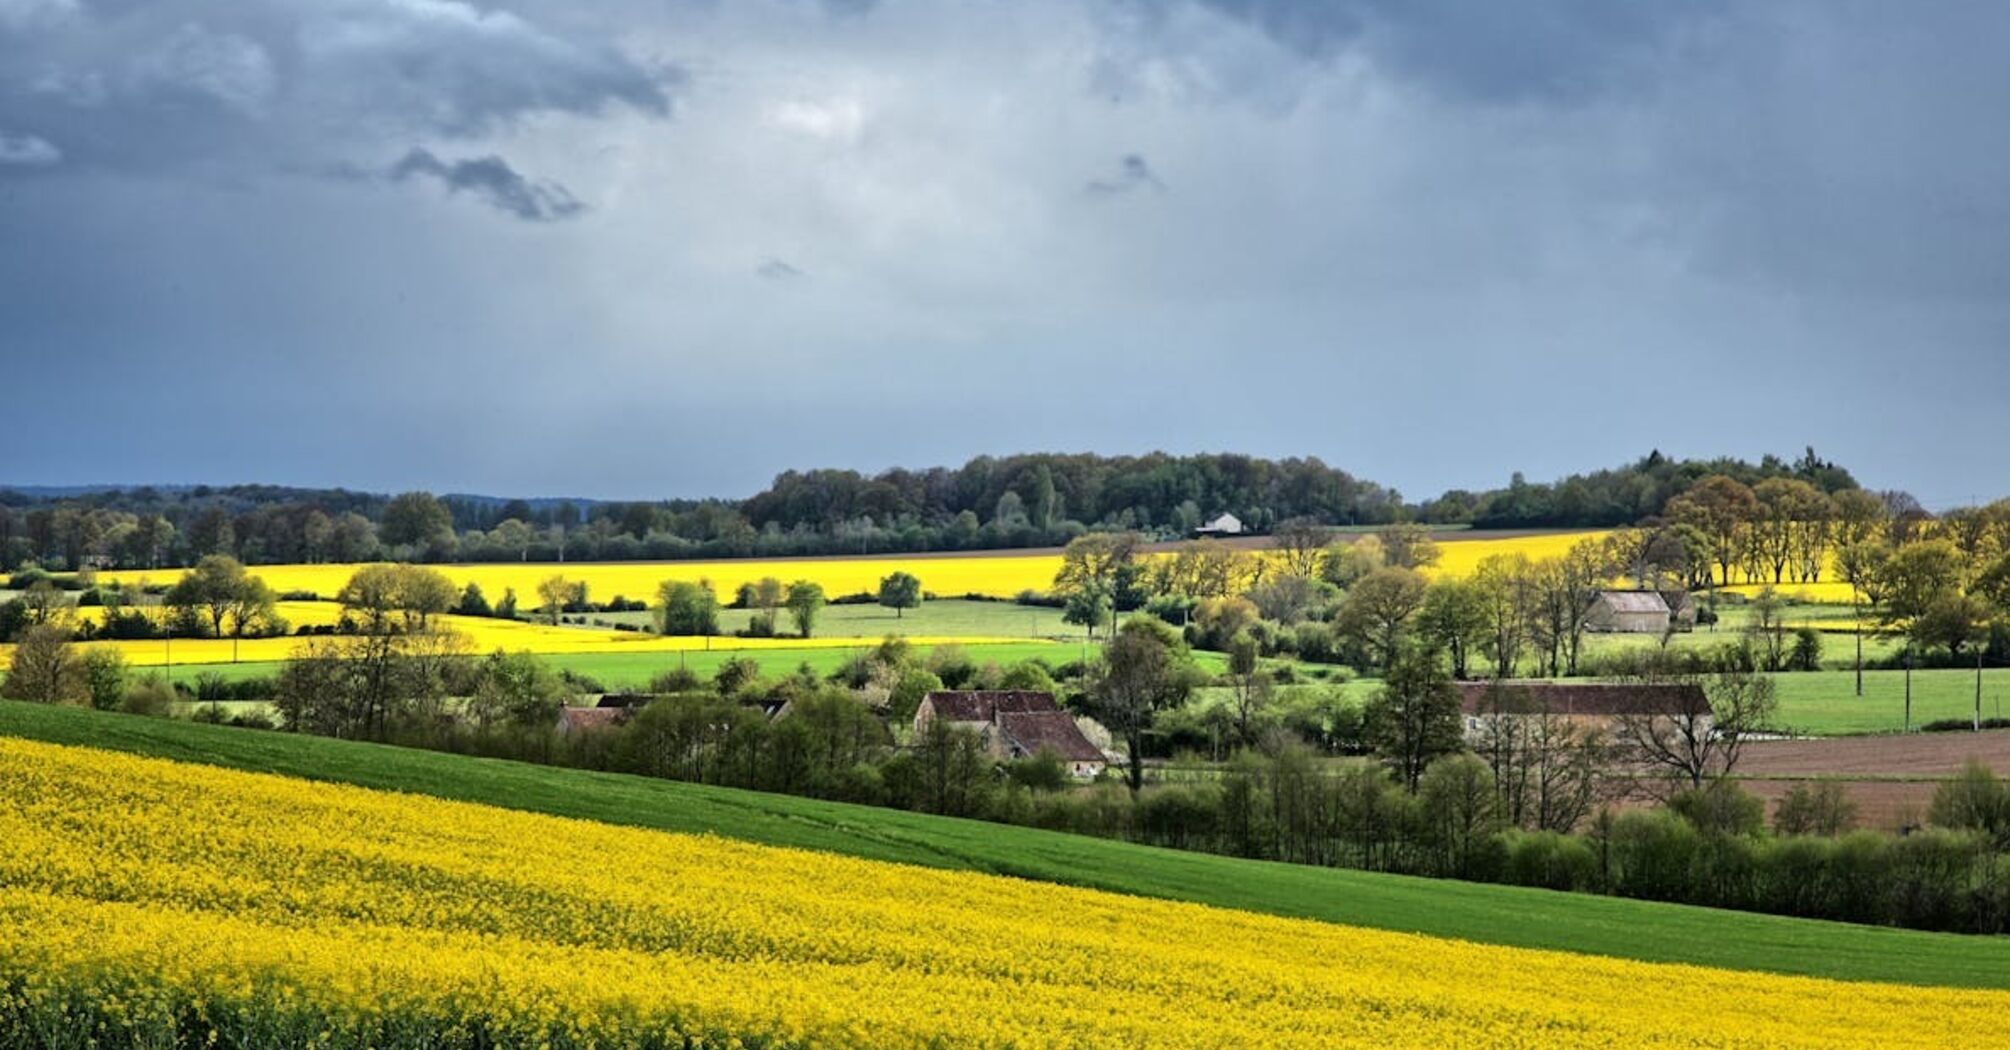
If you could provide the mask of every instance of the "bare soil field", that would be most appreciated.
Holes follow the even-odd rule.
[[[1975,733],[1956,732],[1748,742],[1736,772],[1744,787],[1767,801],[1769,813],[1795,784],[1812,778],[1839,780],[1859,809],[1859,822],[1866,827],[1894,830],[1921,824],[1939,782],[1957,773],[1970,758],[1978,759],[1999,772],[2010,771],[2010,731],[1996,730]]]
[[[1969,758],[1977,758],[2000,772],[2010,772],[2010,730],[1987,730],[1979,733],[1954,732],[1747,742],[1737,768],[1739,776],[1803,777],[1814,776],[1848,777],[1942,778],[1956,774]]]

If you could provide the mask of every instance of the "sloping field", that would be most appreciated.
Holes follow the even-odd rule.
[[[515,809],[955,870],[976,871],[1284,916],[1515,946],[1576,951],[1615,957],[1860,980],[2010,989],[2010,940],[1875,928],[1608,898],[1233,859],[992,824],[643,778],[578,771],[350,742],[0,701],[0,735],[121,750],[130,753],[503,806]]]
[[[820,1046],[1308,1046],[1958,1047],[1995,1045],[2009,993],[1830,982],[1485,946],[576,821],[17,740],[0,744],[0,937],[0,1022],[17,1036],[58,1024],[115,1045],[204,1035],[330,1046],[550,1044]]]

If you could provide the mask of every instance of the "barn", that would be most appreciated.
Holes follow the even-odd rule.
[[[1705,736],[1712,731],[1714,711],[1702,687],[1692,683],[1619,683],[1528,681],[1458,682],[1464,731],[1469,741],[1483,738],[1493,720],[1552,716],[1589,728],[1610,729],[1622,719],[1667,719],[1684,723]]]
[[[1671,622],[1671,609],[1666,599],[1657,591],[1604,590],[1597,593],[1587,607],[1584,617],[1586,630],[1599,633],[1632,633],[1663,634],[1669,629]]]

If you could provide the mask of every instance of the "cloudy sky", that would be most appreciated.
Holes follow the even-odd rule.
[[[1614,464],[1656,448],[1685,455],[1819,452],[1936,504],[2010,492],[2010,61],[2010,4],[1463,2],[1448,0],[995,0],[714,0],[0,0],[0,482],[239,481],[618,497],[749,493],[784,467],[925,465],[1028,449],[1312,454],[1415,495]]]

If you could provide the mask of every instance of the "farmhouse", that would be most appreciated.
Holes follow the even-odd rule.
[[[569,736],[619,726],[628,721],[636,708],[625,706],[606,706],[584,707],[562,706],[559,711],[558,728],[562,735]]]
[[[1512,680],[1493,682],[1459,682],[1464,731],[1469,740],[1483,735],[1494,719],[1557,716],[1585,727],[1608,728],[1623,718],[1653,717],[1694,722],[1696,732],[1706,735],[1711,731],[1713,712],[1706,694],[1699,685],[1670,683],[1566,683]]]
[[[913,723],[917,736],[937,723],[978,735],[992,755],[1001,759],[1027,758],[1046,750],[1056,754],[1076,778],[1088,779],[1099,775],[1107,765],[1107,758],[1082,732],[1073,717],[1059,707],[1050,693],[1033,691],[937,691],[926,694],[918,708]]]
[[[1222,513],[1199,526],[1195,531],[1196,536],[1234,536],[1244,533],[1244,525],[1240,519],[1231,513]]]
[[[1598,592],[1588,605],[1584,617],[1585,629],[1599,633],[1634,633],[1663,634],[1672,627],[1685,631],[1694,627],[1694,610],[1685,593],[1667,593],[1650,590],[1607,590]]]

